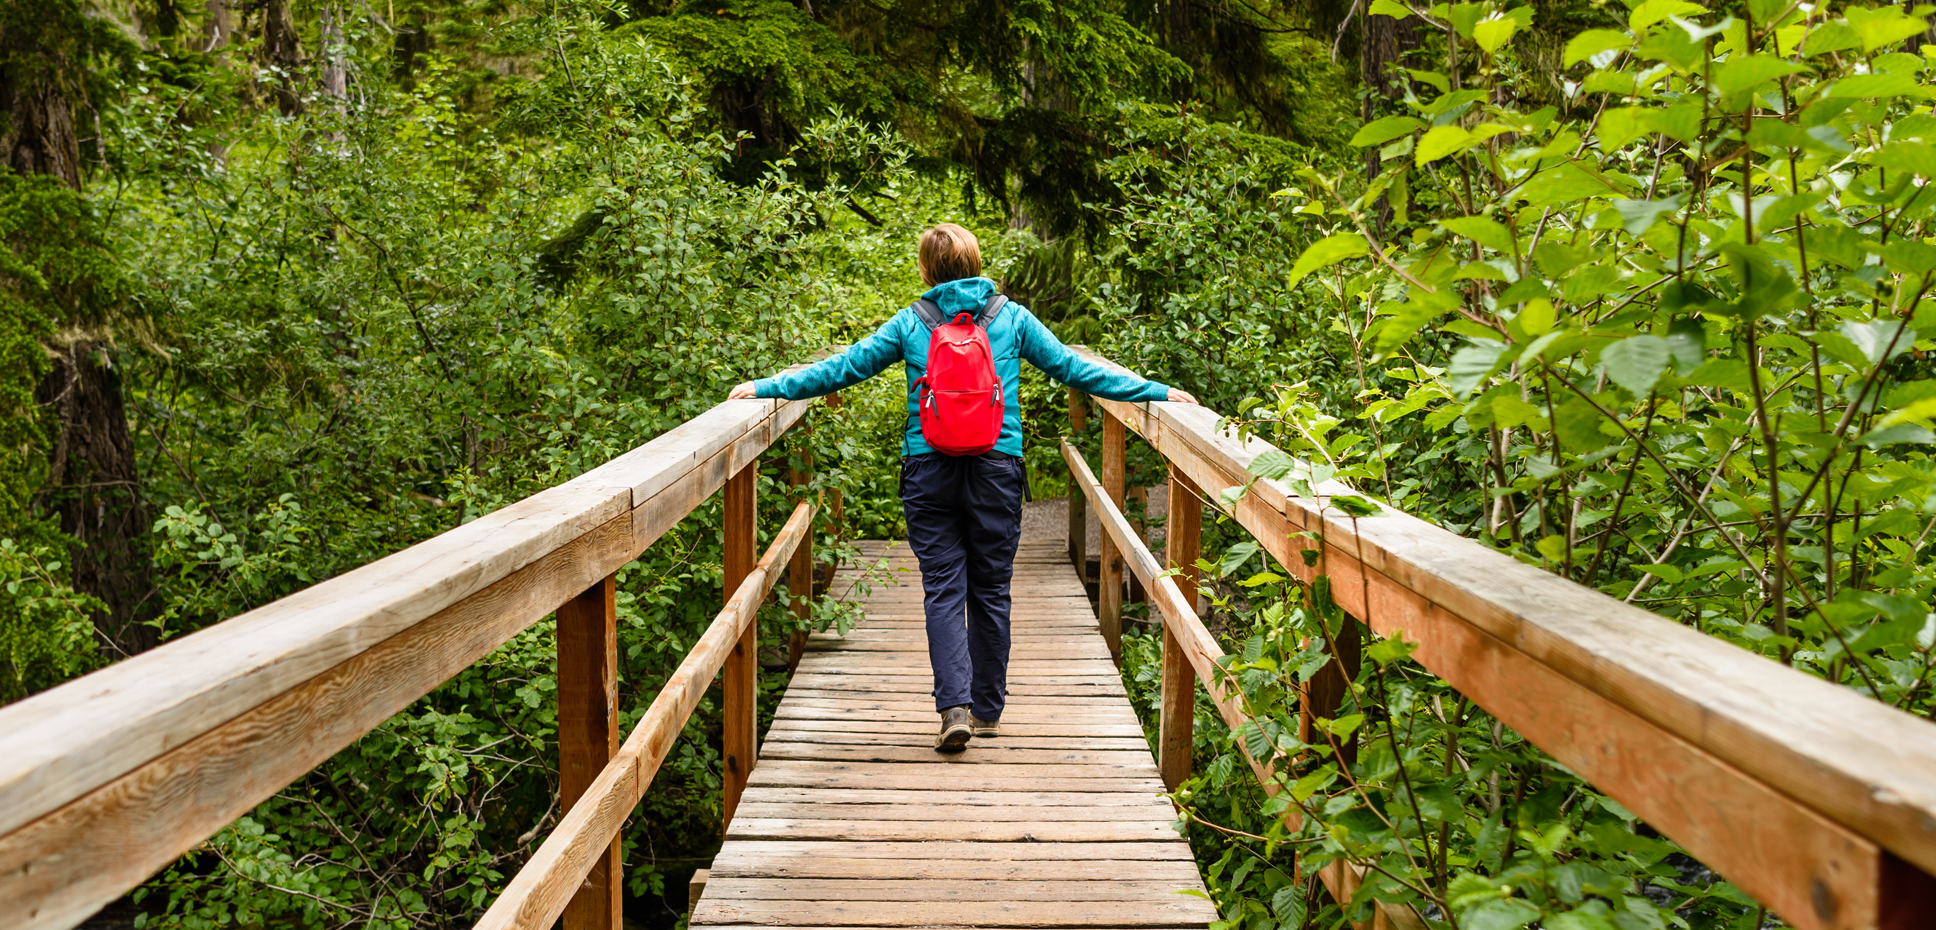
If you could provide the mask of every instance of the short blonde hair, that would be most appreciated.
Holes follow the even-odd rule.
[[[951,223],[941,223],[925,231],[920,238],[917,261],[922,276],[926,284],[931,287],[950,281],[981,276],[982,260],[977,238],[964,227]]]

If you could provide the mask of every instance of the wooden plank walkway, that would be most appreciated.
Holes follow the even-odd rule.
[[[690,925],[694,927],[1202,928],[1218,917],[1209,901],[1180,891],[1204,890],[1189,847],[1170,825],[1174,818],[1149,749],[1061,540],[1024,537],[1016,564],[1009,693],[1000,736],[948,757],[931,749],[938,722],[932,703],[918,568],[906,544],[862,543],[864,553],[891,561],[893,578],[862,596],[851,591],[857,572],[844,571],[835,584],[866,604],[867,620],[845,638],[816,634],[786,692]]]

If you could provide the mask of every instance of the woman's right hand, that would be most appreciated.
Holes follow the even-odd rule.
[[[754,381],[748,381],[735,386],[729,394],[729,400],[752,399],[757,397]]]

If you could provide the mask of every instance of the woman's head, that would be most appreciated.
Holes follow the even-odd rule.
[[[942,223],[924,232],[920,239],[917,258],[919,269],[926,284],[931,287],[954,280],[977,277],[982,274],[982,263],[978,240],[967,229],[952,223]]]

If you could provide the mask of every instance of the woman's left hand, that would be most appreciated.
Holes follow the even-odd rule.
[[[753,399],[757,396],[754,382],[748,381],[735,386],[729,394],[729,400],[746,399]]]
[[[1169,387],[1166,399],[1169,402],[1189,404],[1197,404],[1198,402],[1196,398],[1188,392],[1176,387]]]

